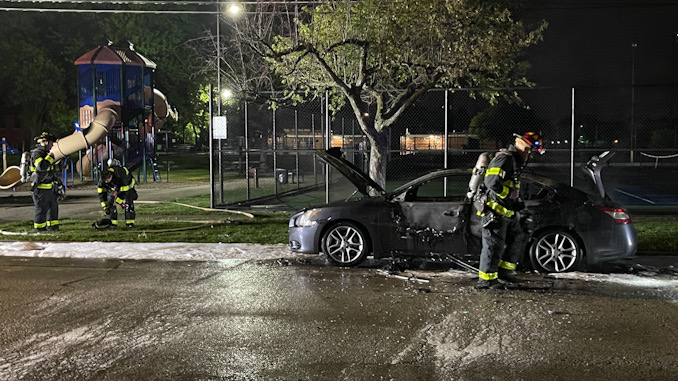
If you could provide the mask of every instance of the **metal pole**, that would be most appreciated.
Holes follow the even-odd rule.
[[[444,169],[448,169],[448,135],[449,131],[448,118],[448,91],[446,88],[444,95],[444,142],[443,146],[444,150],[444,159],[443,166],[444,164]],[[447,197],[447,176],[444,179],[444,196]]]
[[[273,164],[273,168],[274,190],[274,194],[278,195],[278,185],[277,168],[276,135],[276,111],[274,108],[272,111],[272,142]]]
[[[631,151],[630,160],[632,164],[634,160],[634,151],[636,147],[636,135],[634,118],[635,96],[635,50],[637,46],[637,43],[632,43],[632,67],[631,90]]]
[[[298,119],[298,110],[295,109],[294,120],[296,138],[295,139],[295,167],[296,177],[297,189],[301,188],[300,187],[300,182],[299,159],[299,142]]]
[[[574,179],[575,143],[575,88],[572,88],[571,93],[571,148],[570,171],[570,186],[574,187]]]
[[[214,208],[214,182],[213,159],[213,140],[212,142],[213,134],[213,108],[212,106],[213,88],[210,83],[208,88],[209,98],[209,134],[208,138],[209,142],[209,152],[210,184],[210,208]]]
[[[329,116],[329,92],[326,90],[325,95],[324,115],[326,136],[326,149],[331,148],[331,130]],[[325,164],[325,189],[326,203],[329,203],[329,190],[330,172],[329,174],[330,169],[329,164]]]
[[[217,2],[216,25],[216,32],[217,36],[216,37],[217,45],[216,49],[217,59],[217,90],[218,96],[217,111],[217,115],[221,116],[221,102],[220,95],[221,97],[220,77],[221,79],[220,70],[221,53],[220,48],[220,22],[221,2],[219,1]]]
[[[249,153],[248,136],[248,113],[247,102],[248,101],[244,100],[244,140],[245,140],[244,144],[245,152],[245,162],[247,189],[247,200],[250,200],[251,196],[250,181]]]
[[[315,151],[316,147],[315,139],[316,135],[315,128],[315,114],[311,114],[312,120],[311,126],[312,134],[312,151],[313,153]],[[314,155],[312,152],[313,165],[314,184],[317,185],[317,163]]]

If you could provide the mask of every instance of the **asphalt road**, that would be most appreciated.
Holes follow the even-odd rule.
[[[675,380],[678,375],[678,288],[676,276],[631,276],[640,281],[624,283],[605,281],[601,278],[559,279],[528,275],[529,281],[520,289],[500,291],[475,291],[473,274],[452,271],[417,271],[393,276],[374,267],[347,269],[328,267],[317,259],[256,261],[176,262],[53,259],[0,257],[0,380],[505,380]]]

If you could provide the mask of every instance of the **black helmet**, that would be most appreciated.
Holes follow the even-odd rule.
[[[45,141],[53,142],[57,140],[56,139],[53,135],[48,132],[44,132],[35,138],[35,141],[38,143]]]

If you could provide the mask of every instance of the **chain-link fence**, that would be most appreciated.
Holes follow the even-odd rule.
[[[523,104],[503,102],[493,106],[480,97],[473,97],[470,90],[434,90],[421,97],[389,130],[389,151],[386,177],[388,190],[433,170],[447,168],[472,168],[481,152],[493,152],[513,142],[513,133],[540,131],[545,139],[547,154],[532,158],[529,170],[579,188],[583,179],[578,168],[592,156],[607,151],[615,152],[609,166],[626,167],[623,177],[615,175],[610,182],[633,178],[643,179],[647,169],[669,170],[678,164],[678,86],[637,86],[608,88],[539,88],[514,90]],[[350,106],[332,114],[323,98],[295,108],[271,108],[266,104],[240,103],[221,110],[226,119],[226,137],[212,140],[213,204],[217,207],[243,205],[303,207],[349,197],[354,190],[342,176],[315,157],[314,150],[340,147],[345,158],[367,173],[370,153],[368,139],[360,128]]]

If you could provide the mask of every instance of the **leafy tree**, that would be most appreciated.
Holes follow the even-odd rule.
[[[501,88],[529,84],[523,75],[528,65],[520,60],[521,50],[540,41],[545,22],[530,31],[519,21],[514,21],[510,10],[504,7],[500,1],[453,0],[368,0],[358,1],[342,0],[328,1],[314,7],[305,7],[302,12],[277,4],[264,8],[261,4],[254,16],[235,25],[235,43],[266,58],[277,77],[270,76],[252,63],[256,60],[246,53],[233,74],[237,78],[257,77],[255,84],[240,78],[239,82],[244,91],[253,91],[252,86],[263,85],[285,90],[283,99],[300,101],[329,92],[335,109],[348,102],[360,126],[370,141],[370,176],[381,185],[385,185],[388,128],[423,94],[433,87],[470,87],[478,89],[477,93],[493,101],[502,95]]]

